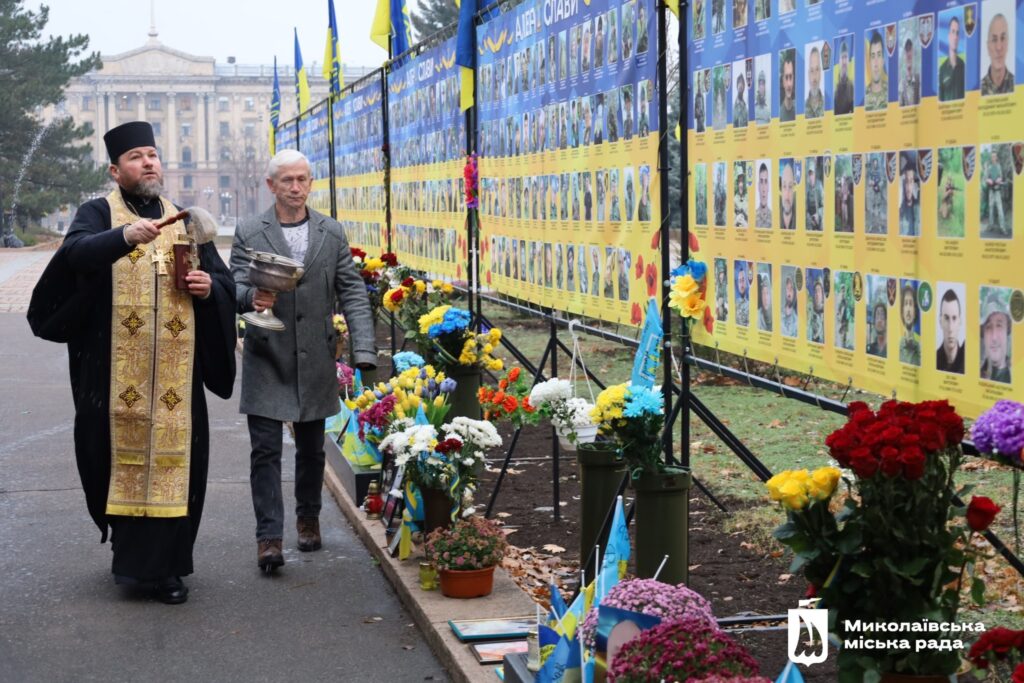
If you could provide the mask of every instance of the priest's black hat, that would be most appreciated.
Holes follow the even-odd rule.
[[[133,121],[118,126],[108,131],[104,136],[104,140],[111,163],[115,163],[123,153],[138,147],[156,147],[155,138],[151,124],[143,121]]]

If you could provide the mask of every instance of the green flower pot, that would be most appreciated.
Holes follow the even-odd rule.
[[[669,471],[656,474],[645,473],[630,481],[636,497],[636,553],[637,575],[642,578],[652,578],[667,554],[668,558],[658,578],[660,582],[672,584],[685,583],[688,579],[688,509],[691,474],[688,469],[675,468]]]
[[[449,422],[455,417],[466,417],[476,420],[481,419],[481,408],[478,396],[478,391],[481,385],[481,371],[479,367],[458,365],[444,368],[445,374],[457,383],[456,390],[449,395],[450,410],[445,421]]]
[[[584,562],[596,542],[605,519],[614,502],[622,477],[625,473],[625,464],[615,442],[596,441],[589,443],[578,443],[577,448],[577,459],[581,488],[581,502],[580,561]]]

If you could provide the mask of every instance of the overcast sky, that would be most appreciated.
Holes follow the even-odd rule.
[[[304,64],[322,63],[326,38],[327,0],[246,0],[240,3],[221,0],[154,0],[157,37],[164,45],[195,55],[214,57],[218,63],[225,63],[229,55],[242,64],[272,64],[275,54],[280,64],[293,64],[293,27],[297,28]],[[50,20],[43,34],[62,35],[84,33],[90,35],[90,49],[110,56],[142,46],[146,42],[150,24],[150,0],[25,0],[24,7],[35,11],[44,3],[50,8]],[[368,38],[376,0],[335,0],[342,62],[355,66],[379,66],[386,58],[386,52]],[[418,10],[418,0],[407,0],[410,11]]]

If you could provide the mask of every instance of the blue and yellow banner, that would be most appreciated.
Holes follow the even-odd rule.
[[[345,86],[340,53],[338,43],[338,31],[333,0],[328,0],[328,27],[322,71],[322,75],[329,85],[329,91],[331,95],[338,95]]]
[[[1024,69],[1022,0],[988,0],[959,4],[936,0],[907,3],[756,1],[746,4],[694,3],[689,28],[690,98],[687,115],[687,142],[691,167],[689,227],[698,236],[710,276],[709,298],[717,318],[713,337],[700,332],[697,342],[900,399],[951,398],[966,416],[975,416],[997,399],[1020,396],[1024,387],[1024,335],[1012,331],[1024,318],[1024,278],[1018,264],[1024,249],[1024,225],[1015,210],[1024,199],[1019,176],[1024,168],[1024,89],[1016,89]]]
[[[387,75],[391,160],[392,235],[394,249],[402,263],[446,279],[462,279],[466,278],[467,246],[464,227],[466,218],[463,175],[466,134],[465,118],[460,109],[459,74],[455,61],[456,38],[453,37],[420,53]]]
[[[298,149],[298,142],[297,119],[292,119],[276,127],[275,132],[275,143],[276,151],[281,151],[287,149]]]
[[[477,104],[479,125],[482,278],[491,289],[545,306],[627,325],[641,325],[649,297],[660,297],[660,208],[658,160],[657,23],[652,0],[593,0],[589,2],[525,3],[477,28]]]
[[[383,74],[379,71],[372,76],[364,78],[343,93],[343,97],[334,101],[333,110],[336,216],[344,229],[350,245],[362,249],[371,255],[378,255],[387,250],[383,149],[384,139]]]

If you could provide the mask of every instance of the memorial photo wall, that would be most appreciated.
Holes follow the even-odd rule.
[[[299,116],[298,123],[298,149],[309,159],[312,176],[312,185],[307,204],[313,209],[328,216],[332,215],[331,204],[331,186],[330,165],[331,143],[330,131],[329,102],[325,99]]]
[[[387,74],[392,230],[392,245],[401,262],[436,277],[463,280],[466,276],[467,248],[465,227],[466,215],[463,178],[466,144],[465,116],[460,109],[460,83],[459,68],[455,63],[455,41],[453,37],[408,58]]]
[[[334,182],[337,218],[344,229],[350,245],[361,249],[372,255],[378,255],[387,250],[384,174],[384,153],[383,71],[362,79],[347,89],[333,102],[334,162],[335,173]]]
[[[658,158],[657,19],[654,0],[570,2],[556,3],[530,0],[478,28],[479,61],[477,71],[478,149],[480,161],[481,278],[493,290],[551,308],[628,325],[641,325],[648,298],[660,296],[660,182]]]
[[[275,143],[276,151],[288,149],[298,149],[297,119],[293,119],[278,126],[275,130]]]
[[[909,400],[949,398],[968,416],[975,416],[995,401],[1024,394],[1024,269],[1024,221],[1019,217],[1024,184],[1024,52],[1021,41],[1024,22],[1021,0],[986,0],[964,3],[924,0],[914,3],[838,0],[758,0],[731,2],[697,0],[688,14],[689,101],[687,111],[689,229],[697,234],[709,273],[709,298],[717,318],[713,336],[698,331],[697,342],[834,381]]]

